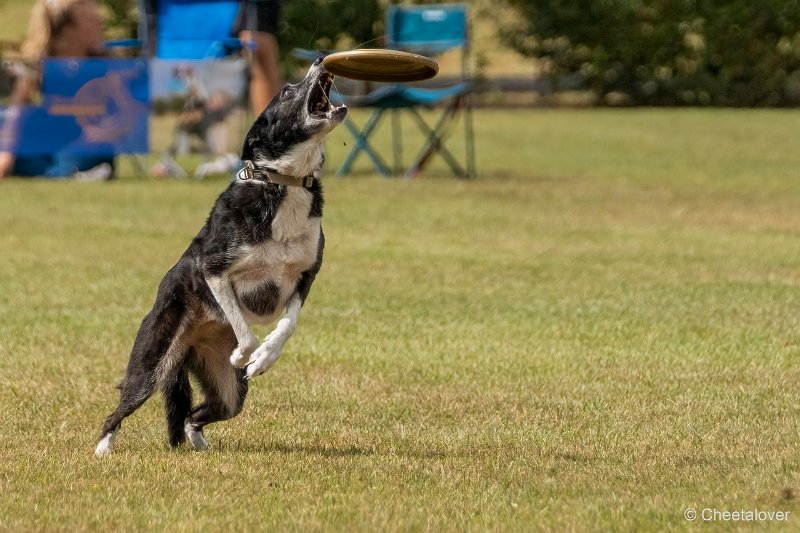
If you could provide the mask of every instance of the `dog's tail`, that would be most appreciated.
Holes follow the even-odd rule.
[[[162,391],[164,398],[169,440],[169,445],[174,448],[183,443],[186,437],[184,427],[186,418],[188,417],[192,408],[192,393],[187,370],[185,366],[181,366],[173,376],[165,380],[162,385]]]

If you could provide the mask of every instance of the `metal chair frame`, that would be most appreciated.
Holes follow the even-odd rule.
[[[440,155],[455,175],[461,178],[476,177],[473,118],[470,97],[472,86],[469,80],[469,41],[465,4],[438,4],[417,6],[393,6],[387,14],[388,48],[408,50],[424,54],[435,54],[454,48],[461,48],[462,83],[451,88],[439,89],[412,88],[405,85],[383,87],[361,99],[353,99],[354,106],[371,107],[373,112],[363,127],[359,127],[350,117],[346,119],[345,125],[355,140],[355,144],[338,170],[336,175],[343,176],[349,174],[359,154],[364,153],[382,176],[389,177],[402,174],[409,178],[418,176],[435,154]],[[405,39],[396,21],[407,14],[420,14],[424,20],[426,14],[446,15],[450,12],[464,16],[463,34],[446,35],[443,39],[420,39],[418,34],[412,39]],[[402,157],[403,147],[399,113],[407,110],[426,139],[409,168],[403,173]],[[391,111],[393,165],[389,167],[369,142],[369,138],[381,122],[387,111]],[[464,116],[465,164],[461,164],[444,143],[451,132],[451,127],[460,113]],[[419,111],[419,107],[433,108],[444,104],[444,108],[435,125],[429,125]]]

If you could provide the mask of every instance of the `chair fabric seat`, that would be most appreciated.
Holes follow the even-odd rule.
[[[238,0],[161,0],[157,6],[157,49],[156,56],[163,59],[199,59],[224,56],[219,49],[228,47],[226,43],[230,40],[232,28],[240,7]]]

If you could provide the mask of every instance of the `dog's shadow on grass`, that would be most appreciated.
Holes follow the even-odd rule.
[[[378,446],[358,446],[354,445],[342,446],[334,444],[309,444],[305,443],[269,442],[263,443],[240,441],[222,442],[215,448],[222,452],[227,452],[253,454],[263,454],[276,453],[292,455],[318,456],[324,458],[370,457],[390,454],[395,455],[411,457],[419,459],[429,459],[444,458],[448,455],[440,451],[431,451],[407,450],[400,452],[393,447],[391,450],[382,448]]]

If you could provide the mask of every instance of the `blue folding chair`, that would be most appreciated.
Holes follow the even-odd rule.
[[[400,126],[399,111],[407,110],[425,136],[424,144],[412,163],[404,173],[406,177],[416,177],[435,154],[439,153],[457,177],[470,178],[475,176],[475,156],[472,117],[469,96],[473,89],[469,76],[469,41],[467,7],[463,4],[438,4],[407,6],[392,6],[387,14],[387,48],[410,51],[424,55],[435,56],[451,49],[461,49],[461,82],[442,88],[423,88],[400,84],[383,86],[364,97],[349,99],[348,103],[353,106],[373,108],[373,112],[364,126],[360,129],[350,118],[344,123],[355,139],[355,144],[338,171],[339,176],[350,173],[354,162],[360,153],[366,154],[377,171],[385,177],[402,173],[402,132]],[[394,164],[391,169],[368,141],[387,111],[392,111],[392,137]],[[465,160],[463,165],[444,144],[456,118],[463,112],[464,120]],[[441,108],[441,113],[434,126],[428,125],[419,108]]]
[[[143,42],[146,55],[163,59],[204,59],[225,57],[242,49],[243,43],[237,38],[230,35],[240,7],[240,0],[141,0],[140,12],[144,14],[140,19],[139,35]]]
[[[192,138],[200,140],[208,159],[194,170],[196,176],[232,170],[238,163],[235,154],[228,153],[225,122],[234,108],[245,108],[244,99],[246,88],[246,64],[238,54],[250,45],[230,35],[241,6],[239,0],[141,0],[140,34],[145,54],[152,58],[151,65],[154,105],[157,111],[179,98],[186,101],[176,122],[174,138],[168,150],[152,170],[159,175],[183,176],[187,173],[175,162],[173,156],[187,151]]]

